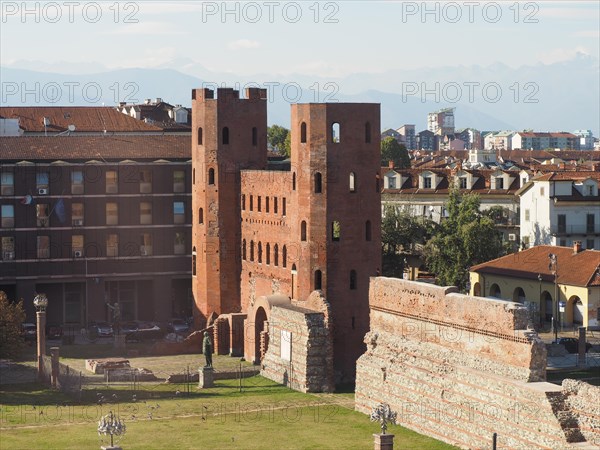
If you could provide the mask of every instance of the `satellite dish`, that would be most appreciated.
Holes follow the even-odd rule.
[[[71,124],[69,125],[68,126],[68,131],[70,132],[74,132],[76,129],[75,125]]]

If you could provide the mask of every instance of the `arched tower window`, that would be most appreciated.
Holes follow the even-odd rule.
[[[192,252],[192,275],[195,276],[196,276],[196,248],[194,245]]]
[[[270,265],[270,254],[271,248],[270,250],[270,245],[268,242],[266,245],[266,264],[269,265]]]
[[[293,175],[292,184],[292,189],[295,190],[296,190],[296,174],[294,171]]]
[[[317,193],[321,193],[322,191],[322,176],[320,172],[316,172],[314,175],[314,192]]]
[[[229,129],[228,127],[224,127],[222,130],[222,144],[227,145],[229,144]]]
[[[241,206],[242,210],[245,210],[246,202],[246,198],[245,194],[242,194],[241,197]]]
[[[370,122],[366,122],[365,127],[365,143],[371,143],[371,127]]]
[[[279,262],[279,249],[278,244],[275,244],[274,247],[274,255],[273,253],[274,259],[274,265],[277,266],[278,266]]]
[[[301,241],[306,241],[307,239],[307,225],[306,221],[302,221],[301,224]]]
[[[203,131],[202,127],[198,127],[197,144],[199,145],[203,145]]]
[[[258,244],[258,263],[262,263],[262,244],[260,241]]]
[[[350,273],[350,289],[353,290],[357,289],[357,274],[355,270],[351,270]]]
[[[203,224],[204,223],[203,212],[203,208],[199,208],[198,216],[198,222],[199,224]]]
[[[357,182],[356,176],[354,172],[350,172],[349,177],[349,191],[352,192],[356,192],[356,180]]]
[[[340,124],[336,122],[332,124],[331,132],[332,142],[335,143],[340,143],[341,141],[341,137],[340,132],[341,134]]]
[[[250,242],[250,261],[254,262],[254,242],[252,239]]]
[[[192,171],[193,184],[195,184],[195,167]]]
[[[372,240],[371,221],[369,220],[367,220],[365,224],[365,237],[366,241],[370,241]]]
[[[242,244],[242,260],[246,260],[247,254],[247,244],[246,239],[243,239]]]
[[[300,132],[300,142],[302,143],[306,143],[307,141],[307,126],[305,122],[303,122],[301,123]]]
[[[317,290],[321,289],[322,287],[322,274],[321,270],[315,270],[314,275],[314,289]]]
[[[252,144],[253,146],[257,146],[258,135],[257,131],[257,127],[253,127],[252,130]]]
[[[287,249],[285,245],[284,245],[282,249],[282,265],[284,268],[287,267]]]
[[[253,211],[253,195],[250,195],[249,207],[250,211]]]
[[[338,221],[333,221],[331,225],[331,237],[332,241],[339,241],[341,236],[341,229],[340,222]]]
[[[210,168],[208,172],[208,184],[210,185],[214,185],[215,183],[215,170],[212,168]]]

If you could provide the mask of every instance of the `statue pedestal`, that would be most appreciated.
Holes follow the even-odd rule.
[[[123,449],[119,446],[112,446],[108,445],[110,446],[101,446],[101,450],[121,450]]]
[[[214,372],[213,368],[208,368],[204,367],[199,369],[199,381],[198,388],[210,388],[214,387]]]
[[[373,434],[374,440],[374,450],[393,450],[393,441],[394,435],[390,434]]]
[[[117,348],[122,348],[126,346],[126,338],[125,334],[115,334],[114,337],[114,347]]]

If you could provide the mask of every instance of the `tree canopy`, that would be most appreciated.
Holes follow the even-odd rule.
[[[435,273],[439,284],[444,285],[454,285],[465,291],[469,278],[469,268],[474,265],[497,258],[505,254],[505,248],[502,242],[501,233],[497,230],[493,219],[489,215],[480,213],[480,200],[478,194],[469,194],[461,196],[457,188],[452,188],[449,195],[449,199],[446,206],[449,216],[441,223],[438,231],[427,243],[425,249],[426,264],[431,272]]]
[[[381,142],[381,166],[388,166],[389,161],[393,161],[395,167],[400,168],[409,168],[411,167],[409,154],[405,146],[392,137],[386,137]]]
[[[290,132],[287,128],[277,125],[273,125],[267,128],[267,137],[269,145],[276,151],[281,154],[284,154],[289,157],[291,152],[290,146],[291,140]]]
[[[22,324],[25,319],[25,314],[22,300],[16,303],[10,302],[5,292],[0,291],[0,358],[6,358],[13,359],[20,355],[24,342],[21,331],[22,329]]]

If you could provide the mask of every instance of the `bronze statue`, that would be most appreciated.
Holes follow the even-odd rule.
[[[208,332],[204,331],[204,337],[203,341],[202,350],[205,357],[206,363],[205,368],[212,368],[212,357],[213,349],[211,340]]]
[[[112,314],[113,318],[112,323],[115,334],[119,334],[120,328],[120,307],[118,302],[115,302],[114,305],[110,305],[110,303],[106,302],[106,305],[112,310]]]

